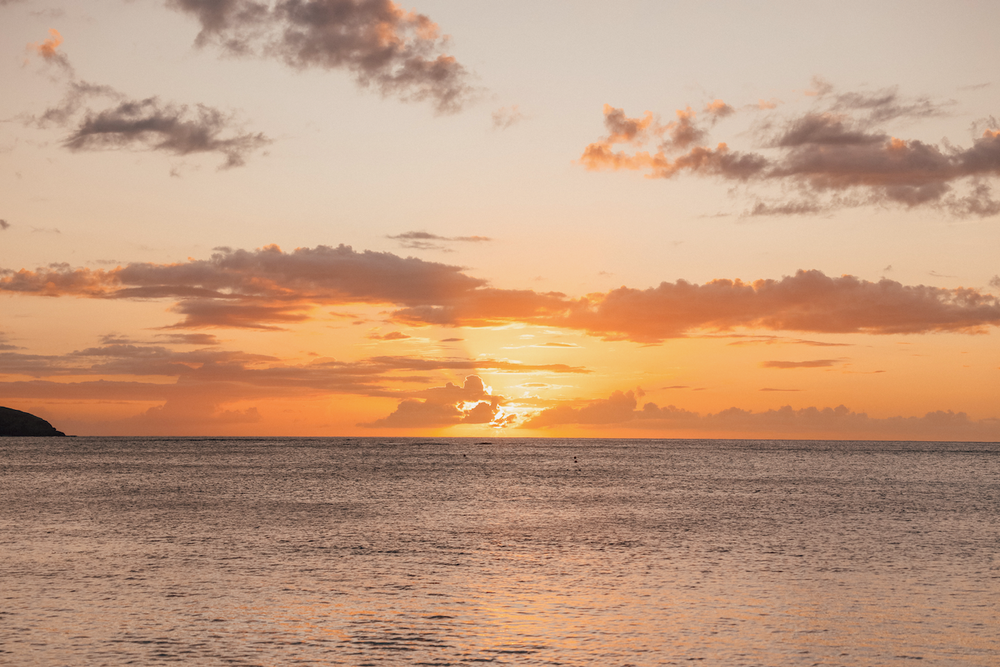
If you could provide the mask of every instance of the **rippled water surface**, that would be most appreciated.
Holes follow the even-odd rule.
[[[0,665],[152,665],[171,662],[204,665],[662,665],[695,662],[718,665],[969,665],[1000,665],[1000,443],[851,443],[763,441],[264,439],[0,438]]]

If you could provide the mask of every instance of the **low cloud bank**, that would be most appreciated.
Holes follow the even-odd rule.
[[[720,279],[700,285],[680,280],[645,289],[623,287],[574,299],[562,293],[499,289],[465,273],[461,267],[381,252],[357,252],[348,246],[301,248],[286,253],[274,245],[251,251],[219,248],[208,258],[170,264],[133,263],[106,270],[55,264],[33,270],[0,269],[0,291],[28,296],[174,300],[172,310],[182,317],[172,328],[226,328],[277,329],[313,318],[318,307],[351,304],[387,305],[389,319],[399,325],[489,326],[520,323],[576,330],[605,339],[652,343],[702,332],[727,332],[735,329],[864,334],[920,334],[936,332],[982,333],[1000,324],[1000,298],[973,288],[948,289],[923,285],[909,286],[885,278],[874,282],[851,276],[830,277],[818,271],[799,271],[792,276],[748,282]]]
[[[715,413],[701,414],[670,405],[662,407],[650,401],[638,407],[643,393],[615,391],[609,398],[589,401],[579,405],[561,405],[543,410],[520,426],[526,429],[546,429],[568,426],[580,426],[597,429],[607,427],[634,429],[646,435],[656,433],[668,436],[672,433],[702,433],[717,436],[771,438],[952,440],[969,441],[995,441],[1000,439],[1000,419],[973,420],[966,413],[941,410],[930,412],[921,417],[900,417],[878,418],[852,411],[843,405],[823,408],[811,407],[797,409],[787,406],[761,412],[754,412],[734,407]]]

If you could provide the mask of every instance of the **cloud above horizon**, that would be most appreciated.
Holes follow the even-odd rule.
[[[52,29],[53,38],[39,45],[29,44],[29,48],[38,52],[46,62],[54,63],[68,74],[64,96],[58,104],[47,109],[41,115],[25,117],[26,124],[41,128],[53,127],[68,128],[70,133],[62,140],[62,146],[72,152],[111,150],[140,150],[162,152],[178,156],[202,153],[217,153],[225,158],[219,169],[243,166],[248,156],[273,142],[261,132],[246,132],[236,123],[236,115],[202,104],[192,106],[163,101],[157,96],[134,100],[110,86],[78,80],[65,54],[56,51],[62,40],[58,32]]]
[[[62,145],[74,152],[115,149],[136,149],[165,152],[180,156],[196,153],[218,153],[226,158],[220,169],[243,166],[249,154],[270,144],[271,140],[262,133],[245,133],[226,134],[231,130],[234,118],[214,108],[199,104],[193,110],[187,106],[162,102],[157,96],[140,100],[126,100],[100,111],[88,111]]]
[[[608,398],[579,402],[569,402],[540,411],[519,426],[525,429],[544,429],[568,425],[576,425],[588,428],[616,427],[650,431],[697,431],[715,433],[753,434],[757,437],[789,437],[889,439],[908,437],[916,440],[939,439],[995,440],[1000,437],[1000,419],[972,420],[966,413],[943,410],[929,412],[921,417],[899,417],[877,418],[853,411],[842,405],[832,408],[809,407],[797,409],[787,406],[760,412],[755,412],[734,407],[715,413],[702,414],[670,405],[662,407],[650,401],[639,408],[642,391],[615,391]],[[763,391],[797,391],[767,389]]]
[[[701,123],[690,107],[676,112],[677,119],[664,124],[649,110],[640,118],[627,117],[624,110],[604,105],[605,137],[586,146],[579,161],[587,170],[630,170],[644,172],[648,179],[670,179],[684,173],[759,186],[780,185],[786,193],[777,199],[756,199],[746,215],[809,215],[847,207],[891,204],[908,208],[925,207],[943,209],[958,217],[987,217],[1000,214],[1000,201],[994,199],[992,185],[1000,174],[1000,123],[991,116],[968,148],[899,138],[884,128],[889,122],[942,115],[945,105],[925,98],[906,99],[894,89],[837,93],[829,82],[814,79],[813,108],[792,117],[767,108],[768,116],[754,125],[758,149],[752,152],[732,150],[725,141],[709,146],[709,129],[721,118],[738,112],[720,100],[709,103],[701,113],[707,120]]]
[[[884,278],[875,283],[852,276],[830,277],[814,269],[778,279],[742,280],[717,279],[700,285],[680,280],[645,289],[623,287],[574,299],[562,293],[499,289],[465,273],[460,267],[382,252],[356,252],[350,246],[299,248],[287,253],[273,245],[252,251],[217,248],[210,258],[170,264],[132,263],[110,269],[75,268],[59,263],[33,270],[0,268],[0,293],[53,297],[64,296],[107,299],[169,299],[182,319],[168,328],[238,328],[273,330],[314,318],[318,307],[352,304],[387,305],[389,321],[401,326],[490,326],[519,323],[575,330],[605,339],[653,343],[703,332],[728,332],[736,329],[855,334],[915,334],[937,332],[982,333],[1000,324],[1000,298],[975,289],[909,286]]]
[[[352,73],[359,86],[406,101],[430,101],[438,113],[456,113],[475,93],[468,71],[452,56],[445,54],[449,38],[440,34],[439,26],[423,14],[405,10],[390,0],[278,0],[274,3],[255,0],[167,0],[166,6],[195,17],[202,27],[196,41],[197,46],[214,45],[229,56],[274,58],[295,69],[344,69]]]
[[[369,428],[437,428],[463,424],[483,424],[502,429],[515,421],[515,416],[506,412],[503,408],[507,401],[503,396],[494,396],[491,390],[478,375],[469,375],[461,387],[449,382],[445,386],[430,388],[420,392],[420,397],[404,399],[393,412],[384,418],[358,425]]]
[[[423,231],[412,231],[393,235],[386,235],[388,239],[399,241],[401,247],[409,249],[426,250],[436,250],[448,252],[453,250],[444,244],[456,242],[467,243],[487,243],[493,241],[491,237],[481,236],[463,236],[447,237]]]

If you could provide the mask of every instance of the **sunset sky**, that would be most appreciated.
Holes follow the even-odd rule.
[[[0,0],[0,404],[40,415],[70,434],[155,435],[738,437],[1000,440],[1000,42],[1000,2],[520,2],[329,0]]]

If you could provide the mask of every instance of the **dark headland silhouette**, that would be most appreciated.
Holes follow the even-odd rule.
[[[66,434],[55,429],[49,422],[29,413],[0,406],[0,436],[46,436],[65,437]]]

